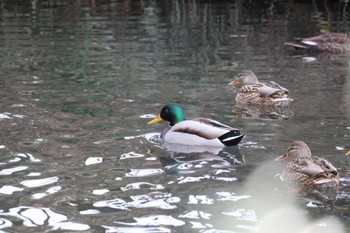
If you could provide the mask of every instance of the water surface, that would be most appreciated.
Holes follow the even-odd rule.
[[[336,217],[349,232],[349,159],[343,155],[350,149],[350,81],[348,55],[301,54],[283,46],[284,42],[300,36],[310,36],[328,31],[346,32],[349,24],[348,7],[345,3],[327,2],[323,4],[274,2],[274,4],[263,2],[252,4],[239,1],[221,1],[217,3],[202,1],[183,2],[179,1],[67,1],[23,3],[4,1],[1,8],[0,47],[1,51],[0,112],[1,141],[0,148],[1,181],[0,190],[0,229],[5,232],[81,231],[86,232],[253,232],[268,212],[290,202],[293,209],[286,207],[283,211],[296,213],[306,219],[305,226],[323,217],[322,224],[327,227],[336,227],[341,224],[329,221]],[[314,153],[329,158],[338,169],[342,178],[339,193],[333,207],[303,199],[290,200],[280,187],[278,175],[283,167],[273,161],[293,140],[304,140]],[[148,126],[147,122],[166,104],[171,102],[182,105],[187,118],[209,117],[241,129],[246,135],[239,147],[205,150],[182,147],[165,147],[160,140],[160,133],[166,124]],[[234,100],[237,89],[226,86],[233,76],[245,69],[251,69],[263,80],[273,80],[290,89],[293,100],[288,117],[274,117],[264,114],[251,115],[237,110]]]

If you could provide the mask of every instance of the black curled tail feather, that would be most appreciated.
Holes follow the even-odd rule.
[[[234,146],[238,144],[242,139],[245,135],[246,134],[240,134],[240,131],[238,130],[235,130],[231,131],[222,135],[219,137],[218,138],[221,142],[222,143],[226,146]]]

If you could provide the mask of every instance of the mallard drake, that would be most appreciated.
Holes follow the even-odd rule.
[[[163,107],[160,113],[156,117],[147,124],[152,124],[163,121],[167,121],[171,124],[162,132],[161,137],[164,142],[184,145],[207,146],[220,147],[237,145],[241,141],[245,134],[240,134],[239,130],[223,124],[214,120],[206,118],[197,118],[190,120],[186,120],[182,109],[178,105],[170,104]]]
[[[325,33],[327,34],[322,34],[317,36],[306,38],[296,38],[296,42],[292,43],[290,42],[286,42],[285,45],[288,45],[293,47],[296,49],[306,49],[310,50],[326,52],[339,53],[350,52],[350,38],[348,35],[341,33]]]
[[[295,183],[301,184],[305,186],[313,187],[318,185],[322,185],[334,187],[339,187],[339,174],[336,169],[331,162],[324,158],[321,158],[316,156],[312,156],[311,152],[308,146],[305,142],[301,141],[294,141],[287,149],[286,153],[282,155],[275,159],[277,161],[286,159],[290,161],[284,170],[282,174],[282,179],[288,181]]]
[[[278,106],[286,106],[293,100],[289,96],[289,91],[285,88],[273,81],[263,82],[259,82],[258,78],[253,72],[249,70],[245,70],[240,73],[235,77],[233,81],[228,84],[228,86],[242,85],[238,92],[236,96],[236,101],[242,103],[251,105]]]

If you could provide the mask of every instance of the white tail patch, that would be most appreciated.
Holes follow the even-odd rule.
[[[237,136],[231,137],[221,140],[224,142],[233,140],[242,136],[243,135],[239,135]]]
[[[303,44],[305,44],[313,46],[317,45],[318,43],[311,41],[302,41]]]
[[[279,98],[277,99],[273,99],[273,102],[284,101],[293,101],[293,99],[287,98]]]

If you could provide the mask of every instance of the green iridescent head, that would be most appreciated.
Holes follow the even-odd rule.
[[[173,104],[169,104],[169,105],[164,106],[161,111],[160,114],[157,115],[157,117],[150,121],[148,124],[152,124],[163,121],[167,121],[170,122],[170,126],[172,126],[186,119],[183,112],[181,108],[177,105]]]

